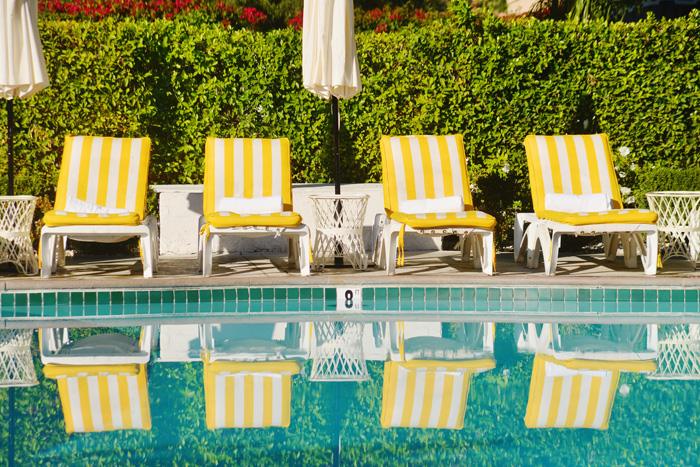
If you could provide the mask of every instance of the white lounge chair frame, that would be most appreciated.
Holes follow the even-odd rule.
[[[76,355],[66,350],[66,345],[70,343],[69,328],[54,328],[42,329],[40,333],[41,359],[43,364],[78,365],[107,365],[130,364],[147,364],[150,360],[154,337],[154,331],[152,326],[145,326],[142,330],[140,342],[131,349],[129,353],[107,352],[102,354],[86,355]],[[115,334],[101,334],[104,343],[109,343]],[[81,341],[75,341],[78,346]]]
[[[516,249],[521,255],[523,251],[522,245],[528,244],[528,267],[537,268],[540,248],[544,253],[545,274],[555,275],[562,235],[589,236],[603,236],[606,259],[614,261],[617,254],[617,246],[622,242],[625,266],[629,268],[637,268],[637,255],[640,255],[645,274],[655,276],[657,269],[658,247],[658,230],[656,224],[628,223],[600,223],[585,225],[572,225],[541,218],[537,218],[527,229],[525,236]],[[606,164],[611,164],[607,135],[585,135],[593,140],[597,151],[604,151],[598,155],[600,164],[600,157],[606,157]],[[610,180],[610,196],[614,201],[620,198],[619,188],[616,178]],[[535,189],[542,191],[545,187],[533,187],[533,199],[536,204],[544,200],[535,200]],[[602,174],[613,169],[606,166],[597,168]],[[540,136],[531,136],[524,141],[529,152],[529,141]],[[646,246],[642,236],[646,233]],[[531,187],[533,184],[533,174],[531,173]],[[623,207],[618,205],[617,212]],[[533,166],[529,161],[531,172]],[[575,136],[576,139],[584,136]],[[536,239],[532,237],[535,232]]]

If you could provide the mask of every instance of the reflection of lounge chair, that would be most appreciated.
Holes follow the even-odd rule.
[[[203,210],[204,214],[200,219],[199,257],[204,276],[210,275],[212,266],[212,243],[209,236],[233,235],[243,237],[253,237],[285,235],[289,238],[289,260],[300,268],[301,275],[310,275],[309,229],[303,224],[300,215],[292,211],[292,192],[289,139],[230,139],[208,138],[206,143]]]
[[[552,355],[561,360],[570,359],[615,360],[653,360],[657,357],[658,347],[658,325],[601,325],[597,335],[583,334],[561,334],[557,323],[546,323],[542,325],[529,324],[515,325],[518,350],[522,351]]]
[[[204,359],[204,381],[207,425],[208,429],[227,428],[268,427],[272,426],[285,427],[290,425],[292,375],[299,373],[302,360],[308,358],[308,335],[305,331],[305,325],[278,323],[269,325],[262,324],[203,325],[202,333],[205,346]]]
[[[67,432],[83,432],[106,431],[121,429],[151,429],[151,421],[147,382],[146,365],[150,358],[152,327],[144,327],[140,343],[126,336],[118,334],[104,334],[92,336],[71,342],[68,337],[68,329],[46,329],[41,332],[41,356],[44,366],[44,375],[57,381]]]
[[[380,265],[385,265],[389,275],[395,273],[397,246],[399,250],[399,266],[403,263],[404,232],[430,236],[460,235],[461,239],[462,259],[467,259],[470,251],[470,242],[473,237],[475,267],[481,266],[485,273],[492,274],[494,269],[494,241],[493,230],[496,223],[494,217],[474,209],[461,134],[445,136],[424,136],[382,137],[381,142],[384,200],[386,215],[383,228],[383,241],[379,242],[379,249],[385,252],[379,254]],[[379,236],[377,227],[374,235]]]
[[[657,242],[656,214],[645,209],[624,209],[607,137],[603,134],[593,135],[539,136],[530,135],[525,140],[533,202],[537,220],[528,228],[527,236],[537,235],[537,243],[528,238],[522,241],[535,246],[532,258],[536,261],[541,247],[545,257],[545,270],[547,274],[555,274],[561,235],[603,235],[608,259],[615,259],[618,244],[621,240],[625,255],[625,265],[630,268],[636,268],[637,249],[639,250],[646,275],[656,275],[658,249]],[[641,234],[647,234],[645,247]],[[523,253],[527,250],[521,247]]]
[[[650,373],[656,369],[656,364],[652,361],[558,360],[554,357],[538,354],[535,358],[525,421],[526,426],[530,428],[584,428],[607,429],[619,379],[620,372],[641,372]]]
[[[472,374],[486,371],[495,368],[493,356],[493,325],[489,323],[459,324],[453,331],[457,339],[442,336],[443,323],[390,323],[390,352],[393,359],[385,363],[383,398],[381,423],[384,428],[397,427],[441,428],[462,429]],[[415,335],[409,339],[405,338],[406,333]]]
[[[140,243],[144,277],[151,277],[157,270],[157,260],[158,250],[156,221],[154,217],[145,215],[150,151],[150,138],[111,138],[76,136],[67,136],[66,140],[58,183],[54,210],[45,214],[41,237],[41,277],[49,277],[58,264],[65,260],[64,240],[68,238],[81,241],[112,242],[122,241],[135,236],[140,237]]]

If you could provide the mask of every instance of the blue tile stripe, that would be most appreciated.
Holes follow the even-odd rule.
[[[241,288],[85,291],[7,292],[0,294],[0,318],[106,318],[140,316],[215,315],[234,313],[299,313],[336,311],[336,288],[286,287]],[[597,313],[673,313],[700,314],[700,289],[560,288],[486,287],[368,287],[362,291],[362,311],[367,312],[423,313],[464,312],[516,312]]]

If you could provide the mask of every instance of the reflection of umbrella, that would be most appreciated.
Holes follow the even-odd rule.
[[[353,0],[304,0],[302,69],[304,87],[324,99],[330,99],[332,103],[332,116],[334,128],[335,156],[335,193],[340,195],[339,164],[339,126],[338,97],[348,99],[362,90],[354,34]]]
[[[15,97],[28,98],[49,85],[49,81],[37,25],[37,0],[3,0],[0,15],[0,97],[7,99],[8,127],[8,194],[14,195],[13,164],[13,101]]]

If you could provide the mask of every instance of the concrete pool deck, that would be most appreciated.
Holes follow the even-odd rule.
[[[327,267],[306,277],[300,276],[298,270],[289,269],[285,253],[255,253],[215,256],[212,276],[204,277],[197,271],[197,256],[161,256],[159,273],[150,279],[143,279],[141,263],[137,257],[101,257],[81,256],[67,259],[65,266],[49,279],[6,272],[0,280],[0,291],[64,290],[154,288],[242,287],[251,286],[299,286],[312,287],[432,285],[481,286],[527,286],[581,287],[700,288],[700,269],[694,270],[688,261],[680,259],[669,259],[656,276],[645,276],[640,265],[635,269],[626,269],[620,257],[615,263],[605,261],[601,253],[571,255],[566,253],[560,257],[556,276],[546,276],[542,264],[538,269],[530,270],[522,263],[514,263],[512,252],[498,252],[497,257],[497,274],[488,276],[466,264],[459,263],[459,253],[455,251],[406,252],[406,266],[397,269],[396,276],[387,276],[385,271],[371,267],[366,271],[356,271],[349,267]]]

